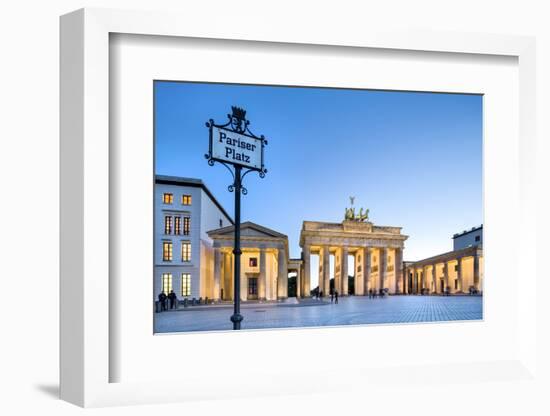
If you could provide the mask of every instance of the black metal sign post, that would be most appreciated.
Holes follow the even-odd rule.
[[[242,181],[249,172],[258,171],[260,177],[264,178],[267,171],[264,165],[264,146],[268,144],[264,136],[255,136],[248,128],[250,122],[246,118],[246,110],[233,106],[232,113],[227,115],[229,121],[222,125],[216,125],[211,118],[206,124],[209,129],[209,151],[205,156],[211,167],[217,162],[225,166],[233,176],[233,184],[228,186],[228,190],[235,193],[234,250],[234,312],[230,319],[233,323],[233,330],[240,330],[243,317],[240,312],[240,261],[242,252],[240,247],[241,199],[241,193],[245,196],[248,192],[246,188],[242,186]],[[242,168],[248,169],[242,174]],[[233,165],[234,171],[228,166]]]

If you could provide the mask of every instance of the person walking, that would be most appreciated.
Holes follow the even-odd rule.
[[[334,293],[335,297],[335,304],[338,304],[338,293],[337,289]]]
[[[162,292],[158,295],[158,299],[161,306],[161,311],[165,311],[166,309],[166,294],[163,292]]]
[[[175,292],[172,290],[171,290],[168,296],[170,305],[170,309],[174,309],[176,300],[177,298]]]
[[[330,293],[331,299],[331,303],[334,303],[334,291],[331,291]]]

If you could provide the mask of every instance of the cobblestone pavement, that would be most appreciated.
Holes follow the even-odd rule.
[[[465,320],[479,320],[483,319],[482,308],[482,296],[394,296],[373,299],[351,296],[340,299],[339,304],[312,301],[295,304],[243,304],[240,311],[243,316],[242,329],[280,328],[369,324],[425,322]],[[229,319],[232,313],[232,306],[220,307],[189,308],[155,314],[155,333],[173,332],[231,330],[232,324]]]

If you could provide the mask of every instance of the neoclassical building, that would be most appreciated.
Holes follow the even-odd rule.
[[[300,236],[300,245],[302,249],[302,264],[297,285],[302,296],[308,296],[311,289],[311,254],[319,254],[319,288],[327,295],[330,291],[330,256],[334,255],[334,287],[339,293],[344,295],[348,293],[348,282],[347,275],[354,275],[355,295],[362,295],[367,294],[369,290],[388,289],[390,294],[402,293],[403,289],[402,269],[404,241],[409,237],[401,233],[401,227],[383,226],[378,226],[370,222],[362,220],[347,219],[340,223],[304,221]],[[353,256],[355,269],[353,274],[348,269],[348,256]]]
[[[319,289],[326,294],[330,293],[332,274],[335,288],[341,296],[348,294],[348,276],[353,276],[354,295],[365,295],[370,290],[387,289],[390,294],[439,294],[448,290],[451,294],[467,293],[472,289],[483,292],[483,271],[482,226],[453,235],[453,251],[412,262],[403,262],[404,241],[409,237],[401,233],[401,227],[376,225],[368,220],[368,210],[361,209],[356,216],[354,207],[346,209],[345,219],[341,222],[303,221],[299,244],[302,250],[301,258],[289,258],[289,244],[287,235],[252,222],[241,223],[241,255],[240,300],[261,300],[274,301],[288,298],[288,277],[290,273],[296,274],[296,297],[309,297],[311,292],[311,255],[319,255]],[[174,290],[179,298],[207,298],[213,301],[233,301],[234,290],[233,220],[202,182],[198,179],[163,176],[155,177],[155,241],[154,298],[159,293]],[[334,260],[331,274],[331,256]]]
[[[470,288],[483,293],[483,253],[482,242],[483,226],[479,226],[453,236],[453,251],[448,252],[414,262],[406,262],[403,279],[406,294],[419,294],[423,293],[440,294],[447,291],[452,294],[470,293]]]
[[[241,300],[274,300],[283,299],[288,296],[288,237],[278,232],[251,222],[243,222],[241,226],[241,261],[240,294]],[[211,299],[218,300],[233,300],[234,256],[232,252],[234,243],[234,225],[209,231],[208,235],[213,243],[213,273],[205,276]]]

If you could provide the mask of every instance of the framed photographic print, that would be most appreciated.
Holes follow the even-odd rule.
[[[61,19],[61,219],[61,398],[85,407],[202,399],[367,389],[382,398],[390,383],[395,395],[433,383],[526,380],[534,369],[535,329],[533,292],[518,295],[518,271],[524,285],[536,286],[537,268],[527,260],[534,230],[529,211],[533,190],[527,183],[533,165],[534,51],[532,38],[459,34],[387,33],[371,30],[359,37],[339,32],[280,30],[270,26],[235,36],[226,26],[213,24],[166,14],[83,9]],[[321,382],[335,375],[339,383]],[[506,242],[517,241],[513,251]]]

